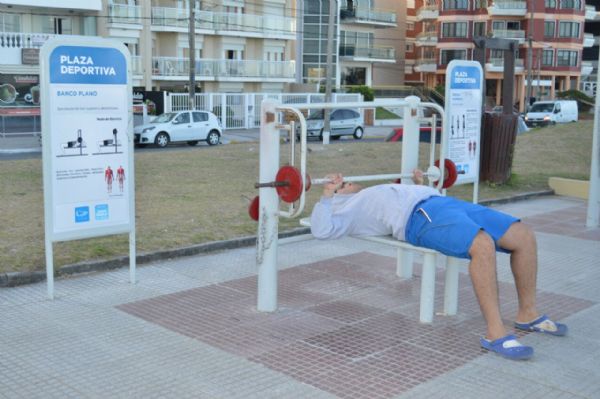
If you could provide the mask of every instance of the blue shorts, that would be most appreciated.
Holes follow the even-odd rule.
[[[480,230],[484,230],[496,242],[496,250],[504,252],[510,252],[498,246],[498,241],[506,232],[512,224],[519,221],[517,218],[480,205],[467,202],[450,197],[435,196],[427,199],[416,205],[410,217],[406,227],[406,241],[414,245],[434,249],[446,255],[462,258],[470,259],[469,251],[475,237]]]

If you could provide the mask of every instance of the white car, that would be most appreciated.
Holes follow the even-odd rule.
[[[222,131],[222,127],[220,121],[213,113],[206,111],[182,111],[178,112],[166,113],[156,117],[148,124],[138,126],[134,128],[134,143],[139,146],[144,146],[148,144],[155,144],[159,147],[165,147],[171,142],[187,142],[188,145],[196,145],[199,141],[204,140],[210,145],[214,145],[219,144]]]

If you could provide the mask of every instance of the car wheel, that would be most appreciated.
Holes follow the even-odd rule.
[[[323,141],[323,130],[322,128],[319,134],[319,140],[322,141]]]
[[[357,127],[354,132],[353,135],[354,138],[358,140],[363,138],[363,129],[361,127]]]
[[[168,134],[164,132],[159,132],[155,138],[155,144],[159,147],[163,148],[167,146],[169,143],[170,139]]]
[[[338,135],[336,136],[331,136],[331,139],[334,140],[338,140],[342,137]]]
[[[187,143],[189,146],[193,146],[197,145],[199,141],[195,140],[193,141],[187,141]]]
[[[217,130],[213,130],[211,131],[210,131],[206,139],[206,142],[211,146],[219,144],[220,140],[220,135]]]

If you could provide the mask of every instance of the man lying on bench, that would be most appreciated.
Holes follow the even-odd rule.
[[[517,289],[519,306],[515,324],[516,329],[539,332],[562,337],[567,333],[567,325],[554,322],[544,315],[540,316],[536,307],[537,243],[532,229],[516,218],[483,206],[440,195],[435,189],[423,185],[423,173],[415,169],[413,176],[414,184],[383,184],[362,189],[360,185],[343,181],[342,174],[331,174],[326,177],[332,182],[324,184],[323,195],[311,213],[311,232],[317,239],[333,239],[348,235],[355,236],[391,235],[399,240],[405,240],[414,245],[433,249],[449,256],[470,259],[469,272],[478,302],[487,324],[487,333],[480,341],[482,347],[511,359],[530,359],[534,348],[520,344],[514,335],[508,334],[503,324],[500,313],[496,272],[496,251],[510,253],[511,267]]]

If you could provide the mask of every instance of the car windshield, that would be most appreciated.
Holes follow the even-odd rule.
[[[530,112],[552,112],[554,108],[554,103],[536,103],[534,104],[533,104],[530,110]]]
[[[164,123],[169,122],[178,114],[176,113],[167,113],[160,115],[153,119],[151,123]]]
[[[324,118],[324,110],[316,110],[311,113],[307,119],[310,120],[323,120]]]

